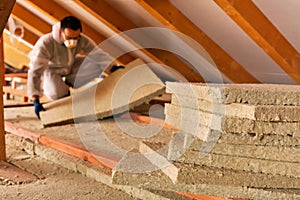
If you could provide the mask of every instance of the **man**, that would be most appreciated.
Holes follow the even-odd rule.
[[[39,99],[43,94],[53,100],[61,98],[70,95],[69,87],[79,87],[99,76],[104,69],[110,66],[114,65],[113,60],[109,55],[98,48],[95,49],[96,45],[94,42],[82,33],[82,28],[80,20],[73,16],[68,16],[63,19],[52,27],[52,32],[44,35],[38,40],[33,49],[29,54],[30,62],[30,68],[28,72],[28,95],[34,102],[34,107],[35,113],[39,119],[40,117],[39,111],[45,111]],[[85,57],[92,51],[93,56]]]

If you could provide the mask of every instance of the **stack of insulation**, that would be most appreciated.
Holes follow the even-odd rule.
[[[271,193],[280,191],[281,194],[290,194],[299,195],[300,183],[300,86],[261,84],[200,84],[178,83],[168,82],[167,87],[167,92],[173,94],[171,103],[165,105],[166,123],[175,127],[179,130],[174,134],[172,142],[169,147],[168,158],[180,169],[176,181],[189,185],[208,184],[230,187],[239,187],[267,191]],[[244,193],[245,197],[250,196]]]

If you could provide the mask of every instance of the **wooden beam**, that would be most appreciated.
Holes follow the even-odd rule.
[[[19,40],[15,39],[14,40],[13,44],[10,39],[10,36],[6,33],[3,34],[4,42],[4,49],[5,53],[4,58],[5,63],[6,63],[18,69],[22,70],[24,66],[28,66],[29,64],[29,59],[27,55],[31,50],[31,48],[18,41]]]
[[[24,35],[22,39],[32,45],[34,45],[37,41],[39,38],[40,37],[24,27]]]
[[[264,15],[255,5],[251,0],[214,0],[224,12],[234,20],[245,32],[247,34],[284,70],[296,83],[300,84],[300,70],[299,66],[300,62],[300,56],[298,52],[293,47],[268,19]]]
[[[31,0],[26,3],[31,4],[33,5],[31,6],[36,6],[36,9],[40,9],[41,12],[44,12],[49,15],[47,17],[51,18],[54,20],[59,21],[65,17],[69,15],[73,15],[69,11],[62,7],[60,5],[53,1],[48,1],[45,3],[44,1],[36,0]],[[97,43],[99,43],[106,39],[105,37],[89,26],[86,23],[82,22],[83,32],[83,33],[87,35]]]
[[[0,3],[0,17],[1,15],[0,22],[0,78],[0,94],[3,94],[4,76],[4,53],[2,33],[4,29],[10,14],[15,3],[15,0],[2,0]],[[0,160],[5,162],[6,158],[5,135],[4,122],[3,98],[3,95],[1,99],[0,97],[0,110],[1,108],[0,115]]]
[[[91,10],[96,13],[103,18],[103,21],[108,22],[108,26],[111,26],[112,29],[118,33],[129,30],[133,29],[138,28],[134,23],[127,18],[127,17],[116,10],[114,8],[104,1],[82,0],[75,1],[80,3]],[[157,63],[166,65],[171,67],[178,71],[181,74],[186,77],[189,81],[194,82],[205,82],[201,75],[196,72],[188,66],[176,56],[169,52],[158,50],[152,50],[148,49],[147,51],[143,49],[143,52],[157,62]]]
[[[4,120],[4,114],[3,95],[3,87],[5,82],[4,79],[4,68],[5,70],[4,57],[3,38],[1,35],[0,40],[0,60],[1,64],[0,69],[0,90],[0,94],[2,94],[2,96],[0,99],[0,110],[1,108],[0,117],[0,161],[5,161],[6,159],[5,133]]]
[[[185,16],[174,6],[168,1],[152,0],[135,0],[135,1],[166,27],[172,30],[181,32],[181,33],[185,34],[195,40],[206,50],[213,60],[220,71],[221,72],[234,82],[239,83],[258,83],[259,81],[250,74],[236,61],[229,55],[219,46],[213,41],[202,31]]]
[[[24,34],[22,39],[32,45],[34,45],[36,43],[39,38],[39,36],[35,34],[25,27],[24,28]],[[8,25],[5,29],[5,30],[10,31]]]
[[[39,36],[41,36],[46,33],[51,32],[51,25],[44,21],[40,18],[28,10],[16,3],[12,11],[12,14],[15,19],[16,19],[23,24],[22,25],[34,33]]]
[[[111,156],[101,154],[101,152],[91,152],[85,149],[78,146],[56,138],[49,136],[40,134],[31,130],[27,129],[17,126],[15,124],[6,121],[5,124],[5,130],[9,133],[28,139],[35,143],[39,143],[40,144],[60,151],[79,158],[98,165],[102,166],[106,168],[111,169],[116,165],[118,161],[116,158],[110,157]]]
[[[1,0],[0,5],[0,14],[1,18],[0,19],[0,36],[1,36],[4,29],[6,25],[8,19],[14,6],[15,2],[15,0]]]
[[[22,70],[24,67],[29,65],[29,60],[25,54],[21,53],[16,49],[13,46],[5,45],[4,49],[6,53],[5,54],[4,58],[6,63],[17,69],[18,69]]]
[[[55,2],[56,1],[47,1],[47,3],[44,2],[39,0],[33,0],[29,1],[26,1],[26,3],[33,7],[41,12],[46,13],[47,17],[52,19],[53,20],[59,21],[65,17],[69,15],[76,15],[71,12]],[[97,44],[103,42],[106,38],[103,34],[99,33],[96,29],[92,27],[87,24],[82,20],[81,20],[83,31],[83,33],[91,38]],[[127,63],[133,60],[132,56],[127,55],[125,55],[117,59],[122,63]],[[80,12],[77,17],[80,19],[83,17],[79,16],[82,14]]]
[[[197,194],[192,194],[180,192],[175,192],[178,194],[186,197],[191,198],[194,200],[246,200],[248,199],[236,198],[224,198],[213,196],[209,196]]]
[[[121,33],[115,26],[101,16],[92,9],[87,6],[80,1],[78,0],[72,0],[75,4],[79,6],[85,10],[89,13],[96,19],[103,24],[104,28],[101,30],[106,37],[110,37],[114,35],[114,34],[118,34]],[[149,58],[153,60],[158,63],[162,64],[162,62],[155,57],[144,49],[141,49],[140,51]],[[125,40],[135,46],[136,44],[128,38]],[[137,56],[135,55],[131,57],[133,61]],[[134,53],[133,51],[130,55],[133,55]]]

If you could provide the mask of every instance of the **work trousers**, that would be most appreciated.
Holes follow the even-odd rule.
[[[90,62],[82,62],[82,60],[74,63],[71,67],[67,68],[49,68],[44,71],[43,82],[43,87],[44,93],[46,97],[53,100],[61,98],[70,95],[69,89],[70,87],[74,88],[78,88],[84,85],[89,82],[95,78],[99,77],[102,71],[100,67]]]

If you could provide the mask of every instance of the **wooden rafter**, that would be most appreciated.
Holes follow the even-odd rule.
[[[18,41],[17,39],[14,39],[13,43],[11,42],[9,34],[3,33],[4,43],[4,53],[5,51],[4,57],[5,63],[6,63],[19,69],[23,69],[24,66],[28,66],[29,62],[29,58],[27,56],[28,54],[31,50],[31,48]]]
[[[69,15],[73,15],[69,11],[57,4],[56,2],[52,1],[47,1],[47,3],[44,2],[39,0],[31,0],[27,2],[30,3],[34,5],[39,9],[44,12],[47,13],[48,17],[58,21],[65,17]],[[92,28],[86,24],[87,23],[82,22],[83,32],[84,33],[87,35],[97,43],[98,43],[104,40],[105,38],[104,36],[100,34]]]
[[[1,0],[0,5],[0,35],[1,36],[4,29],[6,25],[8,18],[10,15],[15,3],[15,0]]]
[[[39,37],[39,36],[35,34],[28,29],[24,27],[24,34],[22,38],[23,40],[32,45],[34,45],[38,39]],[[10,31],[9,28],[6,28],[7,31]]]
[[[137,0],[135,1],[150,13],[158,20],[168,28],[172,30],[179,31],[187,35],[197,41],[208,53],[212,58],[216,65],[218,69],[230,79],[234,82],[239,83],[256,83],[260,82],[250,74],[237,62],[229,55],[219,46],[213,41],[202,31],[185,16],[174,6],[168,1],[152,0]]]
[[[117,34],[121,33],[121,31],[111,23],[104,18],[92,9],[87,6],[79,0],[73,0],[73,2],[74,2],[85,10],[87,11],[100,22],[105,26],[105,30],[103,29],[104,34],[108,35],[107,36],[107,37],[111,37],[113,34]],[[162,62],[151,54],[150,53],[143,49],[141,49],[142,54],[146,55],[149,58],[160,64],[162,64]],[[136,45],[135,43],[128,38],[124,40],[127,40],[130,44],[135,45]],[[109,32],[111,33],[108,33]]]
[[[112,26],[113,30],[117,32],[130,30],[132,29],[139,28],[131,21],[104,1],[82,0],[77,0],[83,5],[84,5],[107,21]],[[142,51],[153,59],[157,61],[157,63],[166,65],[171,67],[178,71],[181,74],[186,77],[189,81],[198,82],[203,82],[203,78],[197,73],[182,61],[174,55],[172,53],[155,49],[151,50],[152,49],[147,49],[147,51]]]
[[[13,45],[10,40],[10,35],[6,32],[10,32],[8,28],[7,27],[4,34],[3,32],[4,38],[4,49],[6,53],[5,53],[4,57],[5,63],[6,63],[14,67],[19,69],[23,69],[24,66],[28,66],[29,61],[28,56],[28,54],[31,49],[31,44],[32,46],[35,44],[39,37],[28,29],[24,28],[24,34],[22,38],[22,41],[24,41],[28,44],[25,44],[17,39],[15,37]]]
[[[39,36],[43,36],[42,35],[51,31],[51,25],[44,21],[40,18],[28,10],[16,3],[13,9],[12,14],[15,19],[20,22],[28,29],[35,34]]]
[[[57,3],[54,1],[48,1],[46,5],[45,2],[37,0],[30,0],[32,1],[27,1],[28,4],[33,4],[31,5],[36,7],[35,8],[40,10],[40,12],[42,12],[46,13],[47,17],[51,18],[53,20],[58,21],[65,17],[69,15],[73,15],[70,11],[61,6]],[[90,37],[93,41],[94,40],[97,44],[100,43],[106,39],[107,38],[87,24],[82,21],[83,33]],[[133,60],[133,58],[127,55],[117,59],[122,63],[127,63]],[[80,15],[76,17],[80,17]]]
[[[5,139],[4,122],[4,117],[3,102],[3,98],[1,98],[0,101],[1,108],[0,117],[0,154],[0,161],[6,160],[6,154]],[[0,75],[1,79],[0,84],[0,90],[1,94],[3,94],[4,78],[4,57],[3,38],[1,35],[0,40],[0,65],[1,63],[0,70]],[[2,31],[1,32],[2,34]]]
[[[300,84],[300,70],[299,66],[300,62],[300,55],[294,48],[276,28],[266,17],[255,5],[251,0],[214,0],[224,11],[229,16],[271,57],[296,83]]]

